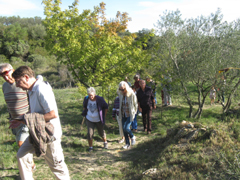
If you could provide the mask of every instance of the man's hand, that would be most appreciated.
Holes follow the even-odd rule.
[[[156,109],[156,105],[154,105],[154,109]]]
[[[142,112],[142,108],[139,107],[139,112],[143,113]]]
[[[13,129],[18,127],[19,125],[24,124],[26,123],[24,121],[16,120],[12,120],[8,122],[10,122],[10,124],[9,128]]]
[[[49,112],[45,114],[44,113],[44,118],[46,122],[50,121],[52,119],[57,118],[57,115],[56,115],[54,110],[53,110]]]
[[[113,117],[113,121],[114,120],[117,118]]]

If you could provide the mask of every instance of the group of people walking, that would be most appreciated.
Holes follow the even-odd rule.
[[[10,121],[10,127],[15,135],[19,149],[17,153],[17,157],[20,176],[22,180],[32,180],[36,166],[33,160],[33,155],[44,157],[47,164],[57,179],[67,180],[70,179],[68,168],[64,160],[63,150],[61,146],[61,142],[62,130],[55,98],[52,88],[49,83],[44,81],[41,75],[36,78],[33,70],[27,66],[22,66],[14,70],[12,66],[6,62],[0,65],[0,74],[6,82],[2,86],[5,100],[8,108]],[[147,86],[145,80],[140,80],[138,75],[134,76],[135,82],[133,86],[125,81],[120,82],[117,91],[118,95],[114,102],[113,112],[112,117],[118,121],[120,134],[122,138],[119,143],[125,142],[124,149],[128,149],[136,143],[136,137],[133,133],[137,132],[137,114],[142,112],[142,116],[144,131],[151,135],[151,118],[152,110],[156,108],[156,102],[152,88]],[[107,149],[108,145],[106,134],[104,130],[105,121],[108,110],[108,105],[103,97],[98,96],[94,88],[90,86],[87,90],[88,95],[84,98],[82,115],[86,118],[88,143],[90,152],[93,151],[93,144],[94,128],[96,127],[100,136],[103,141],[103,147]]]
[[[58,113],[58,110],[54,94],[49,83],[45,82],[41,76],[36,79],[33,70],[27,66],[22,66],[14,70],[12,66],[8,63],[0,64],[0,74],[6,82],[2,86],[5,100],[8,108],[10,121],[10,126],[13,130],[13,132],[16,136],[16,140],[19,147],[17,154],[18,165],[20,176],[22,180],[33,180],[33,171],[37,168],[33,160],[33,154],[44,157],[45,161],[57,179],[66,180],[70,179],[68,168],[64,160],[64,156],[61,142],[62,130]]]
[[[119,127],[119,133],[121,137],[119,143],[125,142],[124,149],[128,149],[136,143],[136,136],[132,133],[137,132],[137,114],[139,111],[142,115],[142,118],[144,130],[147,134],[151,134],[152,127],[151,126],[151,120],[152,110],[156,108],[156,104],[155,100],[154,93],[151,87],[146,86],[145,80],[140,80],[138,75],[134,76],[135,82],[133,86],[127,81],[127,78],[119,83],[117,91],[118,95],[114,101],[113,109],[112,114],[112,118],[117,120]],[[105,120],[106,114],[108,110],[108,105],[102,97],[96,95],[96,91],[93,87],[87,88],[88,95],[84,99],[83,105],[84,109],[82,115],[86,118],[86,122],[88,131],[87,135],[89,144],[89,151],[93,151],[93,143],[92,145],[94,128],[97,127],[98,133],[102,138],[104,142],[104,148],[108,148],[106,137],[106,134],[104,130]]]

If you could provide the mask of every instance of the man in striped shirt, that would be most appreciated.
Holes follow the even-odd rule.
[[[0,74],[6,82],[2,85],[2,89],[4,94],[5,102],[6,102],[10,118],[11,119],[13,119],[27,113],[29,110],[29,106],[27,92],[16,86],[14,78],[13,79],[12,74],[14,71],[13,67],[10,64],[6,63],[2,63],[4,64],[0,64]],[[12,129],[13,134],[16,136],[16,141],[19,147],[22,145],[25,140],[29,135],[29,131],[26,125],[21,123],[20,122],[18,127],[14,129]]]

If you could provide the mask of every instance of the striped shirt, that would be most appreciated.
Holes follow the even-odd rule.
[[[29,110],[29,106],[27,92],[18,87],[17,88],[15,83],[11,84],[7,82],[5,82],[2,87],[2,88],[4,95],[5,100],[8,108],[8,110],[11,116],[11,118],[15,118],[21,115],[26,114]]]
[[[116,97],[114,101],[114,104],[112,112],[112,117],[116,118],[114,117],[119,116],[119,105],[120,107],[119,97]]]

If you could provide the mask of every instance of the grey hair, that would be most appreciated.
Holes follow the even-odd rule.
[[[12,65],[11,65],[8,63],[1,63],[0,66],[0,70],[1,72],[4,68],[8,68],[9,70],[13,69]]]
[[[146,85],[146,81],[144,80],[140,80],[139,84],[140,83],[145,83]]]
[[[90,86],[87,90],[88,95],[89,94],[94,93],[96,96],[96,93],[95,88],[91,87]]]

